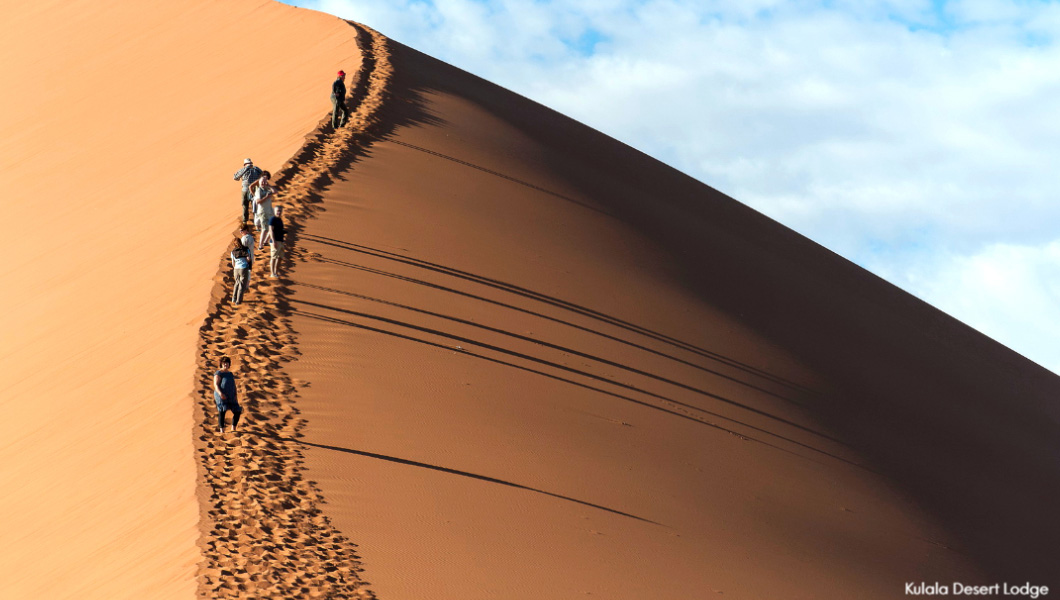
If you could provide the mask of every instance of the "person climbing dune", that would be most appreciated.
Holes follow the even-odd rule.
[[[344,81],[345,75],[344,71],[339,70],[335,80],[332,85],[331,100],[333,105],[332,120],[332,125],[334,129],[345,125],[348,119],[349,113],[346,103],[346,89]]]
[[[243,245],[248,251],[248,264],[250,269],[253,270],[254,256],[254,252],[255,240],[250,225],[245,222],[241,224],[239,232],[239,238]],[[248,275],[248,285],[249,283],[249,273]]]
[[[275,216],[270,220],[267,232],[263,238],[263,242],[271,243],[270,262],[270,278],[277,278],[280,263],[284,253],[285,247],[285,225],[282,217],[283,213],[283,206],[278,206],[275,210]]]
[[[231,358],[224,356],[219,359],[219,369],[215,372],[213,380],[214,398],[218,413],[219,433],[224,434],[226,414],[230,410],[233,414],[230,432],[235,432],[243,410],[239,404],[237,398],[235,378],[234,374],[230,371]]]
[[[270,221],[274,214],[272,203],[276,195],[276,190],[270,183],[271,173],[268,171],[262,171],[261,177],[250,185],[253,208],[254,223],[262,239]],[[258,249],[260,250],[262,246],[259,242]]]
[[[248,218],[248,210],[251,202],[250,189],[251,183],[256,181],[260,178],[262,173],[261,169],[254,165],[250,158],[246,158],[243,163],[243,167],[234,174],[233,180],[241,180],[242,184],[242,194],[241,198],[242,206],[242,221],[245,222]]]
[[[249,276],[251,265],[251,261],[252,249],[246,247],[243,238],[237,237],[232,251],[230,257],[233,265],[234,285],[231,298],[232,305],[237,306],[242,302],[243,296],[247,289],[249,284]]]

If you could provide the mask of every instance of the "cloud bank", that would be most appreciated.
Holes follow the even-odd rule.
[[[1060,85],[1060,6],[1045,2],[1007,1],[833,0],[826,2],[762,0],[306,0],[297,4],[367,23],[387,35],[554,108],[686,172],[878,274],[1054,371],[1060,372],[1060,284],[1060,203],[1054,202],[1053,164],[1060,148],[1060,120],[1054,117]]]

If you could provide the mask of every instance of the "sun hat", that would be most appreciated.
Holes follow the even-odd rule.
[[[252,164],[252,160],[250,158],[246,158],[243,164]]]
[[[338,72],[338,76],[343,77],[341,76],[345,76],[345,72],[341,70],[339,71]]]

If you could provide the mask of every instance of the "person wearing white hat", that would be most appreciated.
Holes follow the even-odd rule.
[[[250,189],[250,183],[259,180],[262,174],[261,169],[254,165],[250,158],[246,158],[241,169],[235,173],[233,180],[242,180],[242,194],[241,198],[242,204],[242,222],[245,223],[248,218],[248,213],[251,200]]]

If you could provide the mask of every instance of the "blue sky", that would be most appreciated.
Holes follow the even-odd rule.
[[[1060,215],[1054,164],[1060,156],[1060,44],[1060,4],[1055,2],[988,0],[452,0],[305,0],[294,3],[365,23],[402,42],[543,103],[658,158],[753,207],[940,308],[1052,370],[1060,372]]]

